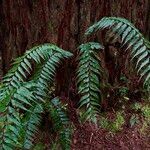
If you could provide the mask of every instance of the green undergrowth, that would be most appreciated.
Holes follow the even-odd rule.
[[[45,145],[42,143],[38,143],[38,145],[37,143],[33,149],[34,150],[44,150],[45,149]]]
[[[122,126],[124,125],[125,121],[123,112],[119,111],[117,113],[116,111],[115,117],[116,115],[115,119],[111,120],[106,117],[101,117],[100,121],[99,124],[100,122],[100,127],[106,129],[111,132],[117,132],[121,130],[122,130]]]
[[[141,134],[150,134],[149,130],[150,132],[150,104],[148,103],[144,104],[138,103],[136,103],[132,105],[132,109],[136,112],[135,113],[139,114],[137,115],[138,117],[138,123],[141,123],[139,122],[142,120],[140,131]],[[140,120],[140,117],[142,119]]]
[[[150,125],[150,107],[149,103],[146,102],[144,103],[135,102],[135,103],[128,106],[130,110],[131,111],[126,111],[126,107],[123,111],[120,111],[112,112],[113,119],[110,119],[109,115],[106,112],[104,115],[102,114],[99,120],[99,126],[104,129],[105,129],[110,132],[115,133],[116,133],[123,130],[124,129],[124,125],[129,125],[129,128],[132,128],[137,127],[140,133],[144,135],[149,133]]]

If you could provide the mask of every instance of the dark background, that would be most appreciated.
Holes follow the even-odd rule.
[[[150,0],[0,0],[0,70],[1,74],[5,74],[10,67],[11,59],[23,54],[25,50],[30,48],[35,45],[47,42],[54,43],[63,48],[64,49],[71,51],[75,53],[78,45],[86,41],[86,40],[83,36],[83,34],[88,27],[95,22],[99,20],[104,16],[115,16],[124,17],[130,20],[143,33],[145,37],[150,38]],[[97,37],[100,39],[101,37]]]

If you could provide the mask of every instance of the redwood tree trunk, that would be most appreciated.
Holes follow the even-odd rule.
[[[87,40],[83,35],[88,26],[95,22],[99,20],[104,16],[115,16],[124,17],[132,21],[140,30],[146,37],[150,38],[150,4],[149,0],[129,0],[131,1],[123,0],[0,0],[0,38],[1,72],[5,74],[10,66],[12,59],[23,54],[25,50],[30,48],[38,44],[48,42],[56,44],[64,49],[68,50],[76,54],[76,47]],[[70,63],[67,63],[61,67],[60,71],[61,75],[57,78],[60,79],[61,87],[67,89],[66,82],[70,76],[70,72],[75,69],[74,62]],[[104,35],[99,35],[96,39],[100,39]],[[71,69],[66,71],[66,67]]]

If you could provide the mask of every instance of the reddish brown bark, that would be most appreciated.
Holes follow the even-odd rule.
[[[54,43],[65,49],[76,53],[76,47],[81,43],[87,41],[83,35],[88,26],[99,20],[104,16],[115,16],[124,17],[130,20],[148,37],[150,36],[150,29],[149,24],[150,20],[150,16],[149,12],[150,4],[148,0],[132,0],[128,1],[124,0],[86,0],[62,0],[64,1],[56,0],[0,0],[0,16],[1,20],[0,29],[0,44],[2,59],[2,69],[5,74],[10,66],[11,60],[15,57],[21,55],[25,50],[30,48],[38,44],[46,42]],[[65,71],[63,78],[68,78],[67,72],[65,68],[68,64],[61,71],[61,73]],[[100,40],[103,35],[98,35],[96,39]],[[70,66],[74,63],[69,63],[70,68],[75,66]],[[65,80],[64,82],[61,84],[65,84]]]

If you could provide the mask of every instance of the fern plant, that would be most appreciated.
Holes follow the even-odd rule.
[[[127,20],[123,18],[115,17],[105,17],[87,29],[89,30],[86,31],[86,35],[89,35],[94,32],[107,28],[113,32],[109,32],[110,36],[112,36],[115,38],[116,38],[120,37],[123,45],[128,44],[127,50],[129,48],[131,48],[130,55],[131,53],[131,60],[135,60],[136,62],[136,68],[138,73],[140,74],[141,78],[144,77],[144,85],[147,85],[148,89],[150,89],[150,42],[144,38],[142,34],[140,33],[138,29],[136,29],[134,25]]]
[[[91,42],[84,44],[80,45],[79,50],[78,62],[77,77],[78,81],[77,79],[78,92],[81,96],[81,98],[79,102],[79,106],[85,108],[85,110],[82,115],[82,119],[85,120],[89,119],[91,120],[95,120],[96,116],[100,110],[100,101],[101,97],[100,90],[100,75],[102,70],[101,69],[100,63],[98,55],[99,49],[103,49],[103,47],[98,43]]]
[[[23,56],[16,59],[11,70],[7,73],[2,82],[3,84],[0,90],[0,113],[2,113],[1,119],[3,122],[2,128],[0,134],[0,149],[5,150],[9,150],[14,149],[18,147],[21,148],[30,149],[32,145],[34,135],[37,130],[41,120],[41,113],[44,108],[40,111],[39,107],[43,106],[43,104],[47,102],[46,100],[50,98],[49,91],[49,87],[53,86],[54,78],[55,80],[56,69],[58,65],[62,59],[71,57],[72,55],[71,53],[63,50],[56,46],[52,44],[44,44],[35,47],[26,52]],[[24,141],[22,145],[20,142],[20,137],[23,129],[25,129],[24,134]],[[64,143],[68,143],[64,146],[69,146],[69,142],[64,141]],[[57,119],[59,119],[63,116],[59,115],[61,116],[57,116]],[[66,138],[65,136],[62,136],[62,140]],[[54,124],[58,122],[55,120]],[[61,108],[61,105],[57,106]],[[68,135],[69,131],[66,131]]]
[[[12,67],[4,77],[2,81],[2,85],[0,88],[0,125],[2,124],[0,131],[0,150],[27,149],[32,149],[35,139],[35,135],[37,134],[41,124],[43,115],[48,113],[49,117],[45,119],[50,119],[53,125],[52,128],[58,137],[59,145],[63,150],[70,150],[71,129],[69,120],[63,105],[59,99],[51,90],[54,86],[57,68],[63,59],[69,58],[73,55],[71,53],[63,50],[55,45],[47,43],[34,47],[29,50],[22,56],[16,59],[15,60]],[[78,93],[80,97],[79,104],[82,120],[91,120],[95,122],[98,114],[99,114],[101,106],[102,94],[101,90],[102,80],[101,76],[103,76],[102,71],[101,59],[99,58],[100,49],[104,49],[103,46],[98,43],[92,42],[79,45],[79,54],[76,59],[78,63],[76,76],[77,78],[77,85]],[[137,71],[144,80],[144,85],[147,85],[149,92],[150,84],[150,44],[136,28],[127,19],[112,17],[105,17],[93,25],[87,30],[86,35],[88,35],[98,30],[108,28],[112,31],[107,33],[115,39],[119,37],[121,38],[123,46],[128,44],[127,50],[130,48],[131,59],[135,60]],[[54,147],[57,147],[55,143],[54,141]]]
[[[57,134],[58,134],[58,138],[60,138],[57,140],[61,142],[58,142],[62,145],[62,149],[68,150],[69,148],[70,150],[70,146],[71,132],[69,128],[68,129],[69,121],[69,120],[67,116],[64,112],[64,107],[61,106],[63,106],[59,99],[57,97],[55,98],[54,98],[48,106],[48,109],[50,113],[50,118],[51,116],[54,125],[54,129]]]

